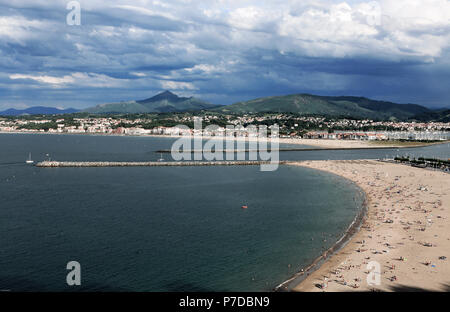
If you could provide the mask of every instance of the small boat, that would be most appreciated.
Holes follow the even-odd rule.
[[[158,162],[163,162],[164,160],[163,156],[162,158],[162,153],[160,153],[160,159],[159,157]]]
[[[242,209],[247,209],[249,207],[246,205],[241,206]]]
[[[34,162],[31,158],[31,153],[29,153],[29,157],[26,161],[27,164],[33,164]]]

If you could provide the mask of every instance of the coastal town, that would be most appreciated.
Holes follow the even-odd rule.
[[[115,115],[100,115],[88,116],[68,115],[0,117],[0,132],[34,132],[84,134],[125,135],[176,135],[187,132],[180,125],[189,126],[189,133],[196,133],[193,126],[195,118],[201,118],[203,126],[212,125],[217,125],[214,131],[203,130],[202,135],[225,135],[227,125],[233,126],[235,136],[247,136],[246,127],[250,125],[260,126],[264,125],[268,126],[276,124],[280,126],[280,137],[290,138],[346,140],[375,140],[379,141],[394,140],[429,141],[442,141],[450,139],[450,122],[385,121],[346,119],[335,119],[313,116],[301,116],[293,114],[242,114],[244,115],[205,113],[173,113],[171,114],[148,114],[119,116]]]

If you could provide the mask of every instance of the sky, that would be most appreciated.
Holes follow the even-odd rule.
[[[415,103],[434,108],[450,106],[450,1],[442,0],[337,1],[321,0],[254,1],[250,0],[174,0],[162,1],[80,0],[78,15],[77,2],[54,0],[0,0],[0,110],[8,108],[24,108],[38,105],[80,109],[103,103],[144,99],[167,89],[181,96],[194,96],[215,104],[228,104],[260,97],[298,93],[309,93],[321,95],[352,95],[403,103]]]

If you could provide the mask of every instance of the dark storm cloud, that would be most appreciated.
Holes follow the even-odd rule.
[[[327,95],[359,95],[401,102],[413,102],[430,106],[448,106],[450,69],[448,44],[449,40],[448,23],[450,5],[444,0],[431,0],[431,4],[404,5],[403,1],[380,1],[374,12],[373,2],[355,1],[337,4],[328,0],[316,1],[269,1],[262,3],[258,1],[229,1],[226,5],[219,1],[110,1],[81,1],[82,15],[80,26],[66,26],[67,1],[13,0],[0,2],[0,108],[39,105],[85,107],[106,102],[146,98],[166,88],[183,95],[194,95],[215,103],[224,104],[256,97],[306,92]],[[379,20],[373,19],[371,13],[382,13]]]

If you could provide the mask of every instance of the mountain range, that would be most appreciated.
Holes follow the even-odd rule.
[[[450,109],[433,110],[417,104],[399,104],[391,102],[374,100],[363,97],[345,96],[321,96],[309,94],[294,94],[282,96],[275,96],[265,97],[223,106],[211,104],[194,97],[181,97],[169,91],[165,91],[152,97],[142,100],[136,100],[102,104],[82,110],[81,112],[96,114],[117,113],[122,114],[145,113],[162,113],[206,110],[218,112],[238,114],[249,113],[263,113],[267,112],[294,113],[305,115],[313,115],[340,118],[359,118],[381,120],[399,120],[436,121],[450,122]],[[38,106],[21,110],[11,109],[1,112],[0,115],[9,116],[15,116],[27,114],[62,114],[80,112],[73,108],[62,110],[55,108]]]
[[[180,97],[169,91],[165,91],[150,98],[142,100],[113,103],[101,104],[84,110],[84,112],[93,113],[161,113],[172,112],[195,111],[214,108],[218,106],[192,97]]]
[[[21,110],[11,108],[0,112],[0,116],[10,116],[33,115],[47,115],[64,114],[68,114],[72,113],[79,112],[79,110],[71,108],[65,109],[60,109],[53,107],[37,106],[33,106],[35,107],[30,107],[25,109],[21,109]]]
[[[230,113],[249,113],[272,112],[284,112],[299,113],[305,115],[318,115],[332,117],[340,117],[363,118],[388,120],[393,118],[403,120],[417,115],[426,113],[432,110],[416,104],[397,104],[392,102],[372,100],[364,97],[342,96],[322,96],[307,94],[291,94],[293,95],[267,97],[254,99],[249,101],[241,102],[215,109],[215,110]]]

